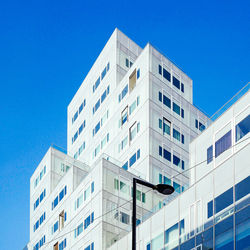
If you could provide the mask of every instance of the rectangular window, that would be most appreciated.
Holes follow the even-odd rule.
[[[101,100],[102,104],[105,99],[107,95],[106,89],[101,96]]]
[[[163,178],[163,183],[166,184],[171,185],[171,180],[165,176]]]
[[[91,185],[91,193],[95,192],[94,191],[94,182],[92,182]]]
[[[137,129],[136,124],[135,122],[130,128],[129,130],[129,134],[130,142],[135,138]]]
[[[127,68],[129,68],[129,62],[128,58],[126,58],[125,63]]]
[[[107,71],[106,72],[106,67],[105,67],[101,74],[102,81],[105,76]]]
[[[179,115],[180,115],[180,106],[179,106],[175,103],[173,101],[173,111]]]
[[[181,90],[184,94],[184,85],[185,84],[181,83]]]
[[[160,64],[158,67],[158,72],[161,76],[162,74],[162,66]]]
[[[83,109],[83,103],[82,103],[79,108],[79,115]]]
[[[176,88],[180,89],[180,81],[176,78],[173,76],[173,84]]]
[[[158,99],[161,103],[162,101],[162,94],[159,90],[158,97]]]
[[[134,70],[129,77],[129,92],[130,92],[135,88],[136,84],[136,70]]]
[[[95,134],[99,131],[100,127],[100,123],[99,121],[95,127],[95,131],[94,134]]]
[[[170,132],[171,122],[164,118],[163,119],[163,134],[167,134],[170,135]]]
[[[231,188],[225,192],[217,197],[215,199],[215,213],[218,213],[219,212],[233,203],[233,188]]]
[[[183,145],[185,142],[184,135],[182,133],[181,137],[181,141]]]
[[[207,164],[208,164],[213,161],[213,145],[211,145],[207,150]]]
[[[170,82],[171,80],[171,75],[164,67],[163,69],[163,77]]]
[[[128,85],[126,85],[122,91],[121,95],[121,99],[123,99],[126,95],[128,92]]]
[[[163,96],[163,101],[164,105],[165,105],[170,108],[171,108],[171,100],[167,97],[164,95]]]
[[[195,126],[198,130],[198,120],[196,118],[195,122]]]
[[[184,111],[185,110],[181,109],[181,117],[184,118]]]
[[[215,156],[216,158],[222,153],[231,147],[231,130],[228,132],[218,140],[215,143]]]
[[[235,139],[237,143],[241,138],[242,138],[249,133],[250,129],[250,115],[249,115],[240,122],[236,125],[235,130],[235,134],[236,138]]]
[[[180,141],[180,132],[173,128],[173,138],[174,138],[179,141]]]
[[[205,127],[200,121],[199,123],[199,130],[202,132],[205,128]]]
[[[129,110],[129,114],[132,114],[133,112],[136,108],[136,101],[135,101],[130,105]]]
[[[124,170],[128,170],[128,160],[122,167]]]
[[[237,184],[235,186],[235,200],[237,201],[242,198],[249,194],[250,181],[250,177],[249,176]]]
[[[171,154],[168,150],[164,149],[163,152],[163,157],[167,160],[171,162]]]
[[[79,136],[83,130],[83,123],[79,128]]]
[[[181,160],[180,159],[180,158],[174,155],[173,156],[173,164],[179,167],[180,167]]]
[[[163,147],[159,146],[159,155],[162,156],[162,148]]]

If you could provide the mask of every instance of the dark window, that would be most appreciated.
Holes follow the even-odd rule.
[[[171,108],[171,100],[169,98],[164,95],[163,96],[163,102],[167,107]]]
[[[173,102],[173,111],[179,115],[180,115],[180,108],[177,104]]]
[[[200,122],[199,123],[199,129],[202,133],[203,130],[205,130],[205,126]]]
[[[208,164],[213,161],[213,145],[211,145],[207,150],[207,164]]]
[[[140,75],[140,69],[138,69],[137,72],[137,79],[139,79]]]
[[[173,156],[173,164],[179,167],[180,167],[180,162],[181,162],[179,157],[178,157],[174,155]]]
[[[181,117],[184,118],[184,111],[185,110],[181,109]]]
[[[195,122],[195,126],[198,130],[198,120],[196,118]]]
[[[176,78],[173,76],[173,84],[176,88],[180,89],[180,81]]]
[[[181,141],[183,145],[185,143],[184,139],[184,135],[182,133],[181,137]]]
[[[159,128],[162,129],[162,121],[163,120],[159,119]]]
[[[231,130],[228,132],[218,140],[215,143],[215,157],[219,157],[218,156],[229,148],[231,147]]]
[[[126,57],[126,67],[130,68],[129,67],[129,61]]]
[[[211,228],[197,235],[196,236],[196,245],[198,245],[202,244],[203,249],[213,249],[213,227],[211,227]]]
[[[247,134],[249,133],[250,129],[250,115],[249,115],[239,123],[237,124],[235,128],[236,138],[235,137],[236,142],[240,140],[242,138]]]
[[[209,219],[212,215],[213,217],[213,201],[212,199],[209,203],[208,201],[207,208],[207,216]]]
[[[140,157],[140,149],[138,149],[137,152],[137,161]]]
[[[162,148],[163,147],[159,146],[159,155],[162,156]]]
[[[162,101],[162,94],[163,93],[159,92],[158,98],[161,103]]]
[[[169,161],[171,161],[171,153],[165,149],[164,148],[163,154],[164,152],[164,158]]]
[[[123,169],[128,170],[128,160],[122,167]]]
[[[180,250],[184,250],[191,249],[195,247],[195,239],[193,236],[193,238],[180,245]]]
[[[122,91],[122,100],[124,98],[128,91],[128,85],[126,85]]]
[[[215,199],[215,213],[218,213],[219,212],[233,203],[233,188],[231,188],[225,192],[217,197]]]
[[[184,94],[184,85],[185,84],[181,83],[181,90]]]
[[[158,72],[161,76],[162,74],[162,66],[160,64],[158,68]]]
[[[236,201],[240,199],[249,194],[250,181],[250,177],[249,176],[237,184],[235,186],[235,199]]]
[[[171,75],[167,70],[163,68],[163,77],[169,81],[170,83],[171,79]]]
[[[186,169],[185,168],[185,163],[182,159],[182,170]]]

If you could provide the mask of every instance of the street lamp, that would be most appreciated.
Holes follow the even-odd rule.
[[[133,178],[133,202],[132,221],[132,250],[136,250],[136,185],[137,183],[148,187],[158,191],[160,193],[165,195],[169,195],[173,193],[174,192],[174,188],[172,186],[165,184],[159,184],[155,185],[139,179],[135,178]]]

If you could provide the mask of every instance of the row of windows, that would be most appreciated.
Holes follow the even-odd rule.
[[[35,232],[43,222],[45,219],[45,217],[46,213],[44,212],[41,216],[36,222],[33,227],[33,231]]]
[[[158,96],[158,100],[164,104],[166,106],[171,109],[171,102],[170,97],[169,99],[166,95],[162,94],[163,93],[159,91]],[[172,108],[174,112],[183,118],[184,118],[184,109],[180,108],[181,107],[174,102],[172,102]]]
[[[167,135],[171,136],[171,122],[164,117],[162,118],[164,119],[159,119],[159,128],[163,130],[163,135]],[[174,138],[183,144],[185,143],[185,138],[184,134],[182,134],[179,132],[177,127],[175,128],[173,128],[173,138]]]
[[[37,242],[33,248],[33,250],[37,250],[42,247],[45,243],[46,242],[45,235],[40,239],[41,240]]]
[[[210,249],[249,249],[249,218],[250,208],[248,205],[247,207],[232,215],[224,219],[218,223],[208,229],[198,233],[193,237],[189,237],[189,235],[185,233],[185,225],[184,220],[181,221],[172,226],[163,233],[152,239],[146,246],[146,250],[167,249],[193,250]]]
[[[86,145],[85,140],[81,145],[78,150],[74,155],[74,159],[77,159],[83,151],[83,149],[84,151],[86,146],[85,143]]]
[[[114,181],[114,188],[115,190],[119,190],[123,193],[131,196],[132,198],[133,194],[133,190],[132,186],[130,189],[130,186],[122,181],[119,181],[119,180],[115,178]],[[146,195],[145,193],[140,191],[141,190],[136,190],[136,197],[138,201],[140,201],[144,203],[146,203]]]
[[[92,154],[92,159],[94,159],[104,147],[109,141],[109,133],[107,133],[105,137],[102,139],[100,144],[98,144],[98,145],[94,150]]]
[[[84,201],[86,201],[86,200],[89,196],[90,194],[90,190],[92,194],[94,191],[94,182],[92,182],[90,186],[84,191]],[[82,205],[83,201],[83,194],[80,194],[76,200],[75,201],[75,210],[76,210]]]
[[[39,182],[40,181],[41,181],[43,177],[46,173],[46,165],[45,165],[42,170],[41,170],[39,175],[34,181],[34,188],[36,188]]]
[[[72,145],[77,139],[79,135],[80,137],[80,135],[85,127],[86,126],[86,122],[85,119],[81,125],[72,138]]]
[[[95,126],[92,131],[92,135],[95,136],[98,132],[100,129],[104,124],[108,118],[109,116],[109,110],[106,111],[104,115],[101,119]]]
[[[94,212],[92,212],[91,215],[88,216],[84,221],[84,229],[88,229],[87,228],[91,223],[93,223],[94,219]],[[83,231],[83,222],[79,224],[77,228],[76,228],[74,232],[74,236],[75,238],[80,235]]]
[[[207,217],[209,218],[221,211],[232,204],[233,204],[234,200],[233,191],[233,187],[232,187],[220,195],[216,197],[207,204],[207,212],[208,210]],[[237,184],[235,186],[235,202],[239,200],[249,194],[250,178],[249,176]]]
[[[205,131],[205,127],[206,128],[204,124],[203,124],[199,121],[196,119],[195,122],[195,127],[201,131],[201,133],[204,129]]]
[[[67,193],[67,186],[66,186],[59,192],[59,196],[58,194],[52,203],[52,211],[64,197]]]
[[[164,77],[162,78],[164,78],[170,82],[171,82],[171,75],[169,71],[160,65],[158,67],[158,73]],[[172,83],[176,88],[180,90],[184,93],[184,84],[180,82],[180,80],[176,78],[176,77],[172,75]]]
[[[228,132],[215,142],[215,158],[216,158],[232,146],[232,134],[231,130]],[[237,142],[245,136],[250,132],[250,115],[249,115],[246,117],[235,126],[235,142]],[[213,145],[211,145],[207,150],[207,164],[208,164],[213,161]]]
[[[103,70],[101,74],[102,75],[98,77],[98,78],[93,86],[93,93],[94,93],[100,84],[102,80],[103,80],[106,75],[106,73],[109,71],[110,65],[109,61],[108,63]]]
[[[174,161],[173,162],[173,164],[178,167],[180,167],[183,171],[185,168],[185,161],[180,159],[179,157],[174,154],[173,155],[173,160],[172,157],[172,153],[167,150],[163,148],[161,147],[163,146],[159,146],[159,156],[160,156],[169,161],[170,162]]]
[[[36,209],[45,197],[46,195],[46,189],[43,190],[43,191],[37,199],[34,204],[34,211]]]
[[[86,250],[94,250],[94,242],[93,242],[85,248],[83,249]]]
[[[165,184],[172,185],[171,180],[167,177],[161,174],[159,174],[159,183],[161,184]],[[175,192],[180,193],[184,191],[184,187],[177,183],[178,182],[173,181],[173,186],[175,190]]]
[[[74,122],[78,117],[79,114],[80,116],[80,114],[85,106],[86,106],[86,100],[85,98],[79,107],[78,110],[77,110],[72,118],[72,125]]]
[[[127,161],[123,164],[122,168],[126,170],[128,170],[128,166],[131,167],[132,167],[132,164],[133,166],[138,159],[139,161],[140,155],[140,149],[138,149],[136,153],[135,153],[130,157],[129,161]]]
[[[98,110],[100,106],[104,101],[109,94],[110,90],[110,89],[109,85],[102,94],[101,96],[93,107],[92,109],[93,115],[94,115],[97,110]]]

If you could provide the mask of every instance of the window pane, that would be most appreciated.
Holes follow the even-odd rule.
[[[231,188],[225,192],[217,197],[215,199],[215,213],[217,213],[224,209],[225,208],[233,203],[233,188]]]
[[[211,145],[207,150],[207,164],[208,164],[213,161],[213,146]]]
[[[169,81],[170,83],[171,79],[170,81],[171,77],[171,75],[164,67],[163,70],[163,77]]]
[[[250,181],[250,177],[248,175],[248,177],[241,181],[240,183],[236,184],[235,189],[235,199],[236,201],[242,198],[248,194],[249,194]]]
[[[249,114],[246,118],[236,125],[235,129],[236,135],[236,142],[242,138],[249,133],[250,129],[250,116]]]
[[[179,115],[180,115],[180,107],[175,103],[173,103],[173,111]]]
[[[176,78],[173,76],[173,84],[176,88],[180,89],[180,81]]]
[[[231,147],[231,130],[228,132],[218,140],[216,141],[215,146],[215,157],[219,157],[218,156],[229,148]]]
[[[171,100],[169,98],[164,95],[163,96],[163,102],[167,107],[171,108]]]
[[[165,149],[164,150],[164,158],[169,161],[171,161],[171,153]]]

